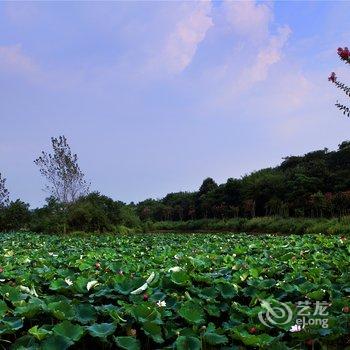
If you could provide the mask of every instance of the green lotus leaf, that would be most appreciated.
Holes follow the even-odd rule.
[[[210,299],[215,300],[216,297],[217,299],[218,292],[215,287],[207,287],[199,290],[198,295],[198,296],[204,299]]]
[[[139,340],[134,337],[130,336],[121,336],[117,337],[114,337],[114,340],[118,347],[122,348],[120,349],[131,350],[137,350],[141,349],[141,345],[140,340]]]
[[[40,341],[44,339],[48,336],[52,334],[52,331],[46,329],[42,327],[39,328],[37,325],[28,330],[28,333],[35,337],[36,339]]]
[[[0,287],[0,296],[1,294],[3,298],[12,302],[12,303],[26,299],[26,297],[25,295],[21,293],[19,289],[11,286],[9,285],[5,285]]]
[[[60,301],[58,302],[48,303],[48,308],[55,317],[60,320],[68,319],[72,319],[75,315],[74,309],[71,304],[68,303],[64,301]]]
[[[16,331],[22,328],[23,326],[23,320],[22,318],[10,317],[4,317],[1,321],[5,327],[7,327],[8,330],[12,332]]]
[[[56,279],[58,280],[53,280],[50,285],[50,289],[54,291],[60,291],[69,288],[69,285],[62,279]]]
[[[172,272],[170,277],[172,281],[176,284],[181,285],[185,285],[188,281],[189,283],[189,277],[187,273],[185,271],[181,270],[180,271]]]
[[[96,313],[97,315],[95,308],[89,304],[80,304],[75,307],[75,319],[79,321],[81,323],[85,324],[87,323],[96,321]]]
[[[267,334],[261,334],[257,335],[251,334],[245,329],[242,327],[236,327],[234,330],[234,334],[233,336],[234,338],[242,341],[245,345],[259,347],[266,347],[272,343],[276,338]]]
[[[135,279],[127,278],[123,278],[121,281],[116,283],[114,287],[114,288],[117,292],[121,294],[126,295],[142,286],[145,282],[144,279],[140,278],[133,278]]]
[[[26,335],[21,337],[16,339],[16,340],[11,346],[11,350],[37,350],[40,348],[39,345],[34,337],[29,335]]]
[[[178,312],[180,316],[181,316],[185,319],[190,323],[196,324],[200,324],[204,322],[205,321],[204,317],[205,318],[202,306],[192,301],[187,301],[182,304],[181,307]]]
[[[91,336],[101,338],[106,338],[114,333],[116,329],[116,325],[112,323],[101,323],[99,324],[97,323],[93,325],[85,328],[89,331],[89,332]]]
[[[220,335],[214,332],[204,333],[204,338],[205,342],[211,345],[223,345],[227,343],[228,342],[228,338],[224,335]]]
[[[256,279],[252,279],[247,282],[248,285],[258,288],[257,289],[265,290],[269,289],[275,285],[277,283],[275,279],[268,279],[264,280]]]
[[[6,302],[2,300],[0,300],[0,318],[4,317],[8,310],[8,308]]]
[[[148,303],[142,303],[134,307],[130,310],[135,318],[140,322],[145,322],[152,321],[156,320],[160,316],[156,306],[154,304]]]
[[[217,289],[219,290],[223,298],[227,299],[231,299],[237,295],[237,290],[235,286],[228,283],[217,284]]]
[[[86,289],[87,284],[90,280],[90,279],[83,276],[79,276],[74,282],[73,286],[72,284],[72,289],[73,289],[78,293],[79,293],[83,294],[88,293],[87,288]]]
[[[44,350],[64,350],[69,348],[73,343],[71,340],[65,337],[58,335],[53,335],[48,337],[42,342],[41,349]]]
[[[215,325],[213,323],[209,323],[203,336],[205,342],[211,345],[222,345],[227,343],[228,342],[228,338],[224,335],[218,334],[216,331]]]
[[[74,341],[78,341],[83,335],[84,333],[84,329],[82,326],[73,324],[69,321],[66,320],[54,326],[52,330],[57,334],[68,338]]]
[[[24,316],[28,318],[34,317],[35,316],[41,312],[46,308],[46,304],[41,300],[37,298],[31,298],[28,303],[23,301],[20,305],[15,308],[14,313],[15,315],[19,315]]]
[[[211,304],[209,304],[205,306],[205,309],[210,316],[219,317],[220,317],[221,313],[221,311],[219,307],[215,305]]]
[[[154,322],[151,322],[147,321],[142,324],[142,329],[144,330],[145,334],[151,337],[156,343],[160,343],[164,342],[164,340],[162,336],[162,331],[160,325]]]
[[[320,301],[324,300],[325,295],[325,291],[321,289],[314,291],[307,294],[308,298],[314,300]]]
[[[179,336],[176,341],[176,349],[179,350],[200,350],[201,348],[201,343],[199,339],[195,337],[189,336]]]

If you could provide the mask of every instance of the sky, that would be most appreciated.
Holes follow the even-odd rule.
[[[284,156],[297,155],[323,148],[336,149],[339,143],[350,138],[350,120],[340,114],[334,106],[336,99],[342,101],[343,95],[326,80],[330,72],[334,70],[342,81],[350,83],[350,69],[337,58],[336,49],[340,46],[350,46],[350,2],[304,1],[247,1],[159,2],[0,2],[0,171],[7,179],[7,186],[13,200],[19,198],[35,207],[43,204],[48,194],[43,191],[45,183],[33,161],[44,150],[49,151],[51,136],[66,135],[73,151],[78,154],[81,167],[91,184],[91,188],[118,200],[137,202],[150,197],[159,199],[169,192],[197,190],[205,177],[211,177],[220,184],[230,177],[239,177],[259,169],[278,165]]]

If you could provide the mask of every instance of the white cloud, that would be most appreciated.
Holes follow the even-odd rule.
[[[304,94],[310,87],[307,80],[296,66],[290,63],[286,51],[286,46],[292,32],[289,26],[285,25],[275,28],[274,18],[272,8],[266,4],[258,4],[253,1],[224,2],[218,9],[218,15],[215,19],[226,20],[224,24],[215,20],[214,36],[215,40],[223,40],[223,27],[226,41],[231,44],[231,49],[223,51],[226,55],[224,59],[218,56],[221,61],[214,67],[210,65],[202,75],[199,86],[212,86],[210,93],[202,103],[200,113],[217,114],[227,114],[231,111],[239,110],[239,114],[248,113],[248,108],[257,109],[253,106],[264,106],[265,110],[270,108],[263,102],[276,100],[276,94],[288,99],[286,103],[288,110],[296,110],[305,100]],[[288,75],[288,82],[293,84],[296,91],[289,89],[275,90],[274,86],[279,85],[279,81]],[[217,24],[221,25],[221,29],[215,30]],[[244,104],[246,110],[241,110]]]
[[[204,39],[208,30],[214,25],[210,15],[212,7],[211,2],[207,1],[201,2],[185,3],[182,15],[177,22],[173,31],[168,34],[160,50],[160,54],[155,56],[152,60],[152,67],[158,69],[164,69],[170,73],[180,73],[190,65],[195,55],[199,45]]]
[[[262,3],[258,3],[253,0],[246,1],[224,1],[222,8],[228,25],[236,40],[235,56],[234,59],[236,64],[230,68],[236,71],[234,76],[233,93],[239,93],[250,88],[256,83],[264,81],[268,78],[269,69],[283,58],[283,50],[291,33],[291,29],[287,26],[280,26],[274,34],[270,29],[274,17],[272,5],[268,2]]]
[[[278,28],[278,34],[270,36],[269,41],[267,45],[261,48],[256,57],[256,59],[253,65],[243,70],[241,80],[239,84],[241,88],[247,88],[255,83],[263,81],[267,79],[268,75],[269,68],[280,61],[283,55],[283,49],[291,33],[291,29],[287,26]]]
[[[223,4],[223,9],[228,23],[235,34],[245,37],[245,39],[255,39],[265,37],[268,35],[269,28],[269,24],[273,19],[273,14],[271,6],[267,3],[263,3],[257,4],[254,0],[238,1],[226,1]]]

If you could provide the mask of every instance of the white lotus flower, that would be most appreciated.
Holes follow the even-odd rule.
[[[153,271],[151,274],[143,285],[130,293],[130,294],[135,295],[139,294],[146,290],[148,287],[148,286],[153,280],[155,276],[155,274]]]
[[[4,249],[6,252],[4,255],[4,257],[10,257],[14,255],[14,252],[12,250]]]
[[[39,297],[36,291],[34,286],[32,286],[31,293],[33,295],[36,297]]]
[[[38,295],[33,285],[31,289],[25,286],[21,285],[19,287],[21,291],[22,291],[29,294],[34,296],[37,297],[38,297]]]
[[[302,328],[300,325],[296,324],[297,325],[293,325],[289,331],[292,332],[299,332],[303,329]]]
[[[155,276],[155,274],[153,271],[146,281],[147,284],[150,284],[153,280]]]
[[[0,279],[0,282],[5,282],[7,280],[3,279]]]
[[[73,284],[73,283],[69,278],[65,278],[65,281],[68,286],[74,285]]]
[[[19,287],[21,291],[25,292],[29,294],[31,293],[31,291],[28,287],[20,285]]]
[[[157,306],[160,307],[166,307],[166,302],[164,301],[160,301],[160,299],[157,303]]]
[[[139,294],[146,290],[148,288],[148,284],[147,282],[140,287],[130,293],[130,294],[135,295]]]
[[[89,282],[88,282],[86,287],[88,291],[93,288],[99,284],[97,280],[93,280]]]
[[[170,272],[178,272],[182,270],[182,268],[178,266],[176,266],[171,268],[167,271]]]

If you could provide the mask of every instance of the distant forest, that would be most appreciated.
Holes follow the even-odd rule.
[[[226,183],[219,185],[211,178],[205,179],[197,192],[184,192],[170,193],[160,200],[148,199],[136,205],[137,212],[142,220],[184,220],[210,218],[227,218],[265,216],[304,217],[329,217],[347,215],[350,209],[350,141],[343,141],[336,152],[325,149],[308,153],[303,156],[287,156],[280,165],[274,168],[263,169],[252,173],[239,179],[229,178]]]
[[[130,229],[145,231],[145,226],[153,222],[166,221],[176,222],[205,219],[221,219],[265,217],[265,216],[317,218],[325,217],[329,218],[350,215],[350,141],[343,141],[335,152],[324,149],[308,153],[303,156],[289,156],[277,167],[264,169],[254,172],[239,179],[229,178],[226,183],[218,185],[212,178],[205,178],[198,191],[170,193],[161,199],[147,199],[137,204],[133,203],[127,204],[112,199],[97,192],[90,193],[83,174],[78,167],[76,155],[71,155],[69,146],[64,138],[53,140],[61,153],[64,146],[74,163],[70,161],[68,169],[72,169],[71,174],[72,192],[77,198],[60,199],[60,195],[67,197],[67,191],[49,197],[45,205],[41,208],[30,210],[29,205],[20,200],[9,202],[9,194],[6,188],[6,179],[0,177],[0,231],[27,230],[38,232],[55,233],[76,231],[95,232],[109,231],[114,232],[124,232]],[[55,157],[48,156],[50,167]],[[51,175],[50,168],[41,168]],[[59,177],[58,189],[63,179]],[[67,178],[67,172],[64,172],[63,180]],[[43,156],[36,161],[44,162]]]

